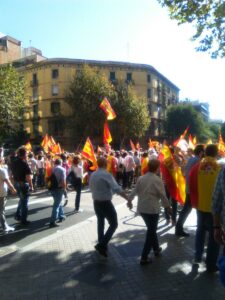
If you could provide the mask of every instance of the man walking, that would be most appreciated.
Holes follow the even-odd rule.
[[[55,178],[55,185],[51,187],[51,192],[54,200],[50,222],[49,226],[50,228],[59,226],[60,225],[55,222],[57,221],[61,222],[66,219],[65,218],[65,217],[62,205],[62,200],[64,192],[66,188],[66,170],[62,167],[62,163],[61,159],[56,159],[54,163],[55,167],[52,171],[52,175],[51,176]],[[53,179],[52,182],[53,184]]]
[[[183,228],[183,226],[186,220],[192,209],[191,200],[190,202],[189,182],[189,176],[191,168],[197,163],[199,162],[204,155],[204,145],[200,144],[195,147],[194,152],[194,156],[193,156],[189,158],[185,167],[186,190],[186,197],[184,205],[181,211],[177,222],[175,231],[175,235],[179,236],[188,237],[190,233],[185,232]]]
[[[89,185],[92,195],[94,202],[94,208],[97,218],[98,244],[94,247],[102,256],[107,257],[107,246],[115,231],[118,225],[117,214],[114,206],[112,203],[112,198],[114,193],[118,194],[127,200],[127,196],[120,186],[119,186],[114,178],[110,173],[106,171],[107,165],[107,161],[105,157],[100,157],[97,162],[99,169],[93,173],[90,178]],[[104,234],[105,219],[109,222],[109,227]]]
[[[12,166],[12,172],[18,196],[19,196],[19,201],[17,209],[15,216],[15,219],[19,221],[23,225],[29,225],[30,222],[27,219],[28,212],[29,190],[33,191],[32,177],[32,173],[27,161],[27,153],[26,148],[22,147],[18,150],[17,154],[17,158],[13,161]]]

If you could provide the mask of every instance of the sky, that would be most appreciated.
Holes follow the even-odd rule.
[[[101,60],[120,61],[147,64],[152,66],[180,88],[180,100],[187,98],[191,100],[196,100],[209,103],[210,118],[225,121],[225,114],[222,109],[225,102],[225,86],[224,82],[225,59],[211,59],[209,54],[196,52],[195,45],[191,40],[195,29],[190,25],[177,25],[176,21],[170,20],[167,9],[160,6],[157,0],[9,0],[5,1],[0,0],[0,32],[22,41],[22,48],[31,46],[42,50],[42,54],[48,58],[68,58]]]

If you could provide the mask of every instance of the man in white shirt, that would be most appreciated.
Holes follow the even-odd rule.
[[[16,191],[11,182],[9,179],[8,173],[7,166],[4,165],[4,158],[2,157],[0,157],[0,221],[2,228],[5,233],[7,233],[11,231],[14,231],[14,227],[12,227],[8,225],[5,217],[5,208],[7,200],[8,187],[9,187],[12,193],[16,194]]]

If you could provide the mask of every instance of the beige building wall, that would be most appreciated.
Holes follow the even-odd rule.
[[[20,68],[20,72],[24,75],[27,85],[26,98],[27,108],[24,125],[25,129],[31,134],[31,139],[38,136],[43,136],[47,133],[52,134],[66,148],[68,142],[71,138],[69,128],[64,128],[63,132],[60,132],[60,119],[71,117],[71,110],[68,104],[64,102],[66,91],[73,77],[76,73],[83,65],[82,61],[70,59],[63,60],[57,59],[52,59],[39,62],[27,67]],[[159,136],[162,132],[162,125],[166,115],[166,109],[168,105],[178,103],[179,90],[176,86],[150,66],[134,64],[119,63],[101,62],[90,61],[89,65],[98,69],[105,74],[106,78],[110,79],[110,73],[115,72],[115,77],[126,82],[128,72],[132,77],[132,83],[137,95],[147,99],[149,110],[149,114],[151,118],[151,136]],[[59,130],[59,134],[55,135],[53,130]],[[56,78],[53,78],[53,72],[57,72]],[[54,111],[59,105],[59,112]]]
[[[0,38],[0,64],[3,64],[11,62],[20,58],[21,58],[21,42],[9,36],[5,36]]]

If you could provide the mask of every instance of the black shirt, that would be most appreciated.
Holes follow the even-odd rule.
[[[15,181],[25,182],[26,180],[26,175],[31,175],[32,173],[30,168],[27,162],[19,158],[16,158],[12,163],[12,173]]]

